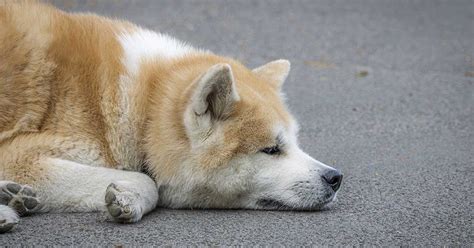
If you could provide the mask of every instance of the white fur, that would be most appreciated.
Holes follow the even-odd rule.
[[[17,214],[15,210],[14,211],[11,207],[4,205],[0,205],[0,220],[5,220],[8,222],[13,223],[17,223],[19,220],[18,214]]]
[[[8,206],[4,205],[0,205],[0,233],[6,232],[10,230],[11,228],[19,222],[19,217],[16,212],[15,210]]]
[[[140,65],[145,59],[153,59],[157,58],[162,59],[170,59],[180,57],[198,50],[168,35],[151,31],[145,29],[139,28],[131,32],[125,32],[119,35],[119,40],[125,54],[125,55],[122,61],[130,74],[138,74]]]
[[[287,128],[277,124],[274,129],[275,137],[279,136],[283,139],[285,156],[271,156],[263,153],[259,153],[236,156],[225,166],[210,170],[204,170],[196,167],[195,162],[191,159],[179,165],[179,171],[175,177],[166,182],[167,186],[160,196],[159,205],[178,208],[187,207],[206,208],[210,207],[225,208],[268,208],[259,204],[259,200],[270,199],[284,203],[288,208],[303,209],[320,209],[335,199],[336,193],[322,180],[323,173],[332,168],[314,159],[300,149],[297,143],[297,136],[298,126],[293,119]],[[192,147],[196,154],[206,150],[206,146],[223,142],[224,138],[220,125],[215,122],[212,134],[203,141],[198,129],[188,133],[192,143],[197,144]],[[197,121],[194,119],[209,119],[209,115],[197,116],[193,111],[188,111],[185,117],[188,129],[198,124],[202,124],[204,120]],[[204,130],[209,127],[205,126]]]
[[[55,168],[50,168],[49,180],[42,185],[36,188],[43,204],[40,211],[64,211],[85,212],[99,210],[105,211],[105,194],[107,187],[110,183],[114,183],[128,190],[140,195],[138,204],[143,208],[143,215],[152,210],[156,205],[158,195],[157,188],[153,180],[143,173],[118,170],[100,167],[93,167],[61,159],[47,159],[46,163]]]
[[[332,168],[314,159],[299,148],[296,138],[298,127],[293,119],[287,131],[282,125],[277,125],[275,129],[275,136],[280,136],[283,140],[286,155],[282,158],[272,158],[265,154],[259,154],[253,163],[260,165],[253,179],[255,190],[247,203],[247,207],[261,208],[255,205],[255,199],[271,199],[279,201],[292,208],[299,208],[314,209],[322,207],[333,199],[335,195],[322,180],[321,175],[325,171]],[[332,197],[326,198],[328,192]]]

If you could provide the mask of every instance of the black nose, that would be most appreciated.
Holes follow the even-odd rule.
[[[328,183],[333,190],[336,191],[339,189],[342,181],[343,176],[338,170],[332,169],[330,170],[328,170],[323,173],[322,177],[326,183]]]

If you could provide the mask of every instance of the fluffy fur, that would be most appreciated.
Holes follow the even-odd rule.
[[[232,59],[194,48],[169,36],[144,29],[127,22],[109,19],[89,14],[69,14],[46,5],[33,3],[2,3],[0,7],[0,183],[0,187],[4,193],[0,208],[0,222],[15,224],[19,220],[11,213],[13,208],[22,215],[43,211],[107,211],[113,221],[134,222],[157,206],[179,208],[318,209],[334,199],[337,190],[322,179],[323,174],[333,169],[315,160],[299,149],[296,138],[297,130],[296,122],[288,112],[281,98],[280,88],[289,73],[290,65],[287,60],[276,60],[253,70]],[[270,156],[265,148],[279,148],[278,152]],[[20,204],[25,211],[17,211]]]

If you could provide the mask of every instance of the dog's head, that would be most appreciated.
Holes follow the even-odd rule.
[[[300,149],[297,142],[298,127],[294,119],[288,112],[282,99],[281,86],[289,73],[290,65],[287,60],[277,60],[253,70],[248,69],[235,61],[226,61],[212,65],[189,68],[180,72],[179,80],[193,80],[180,94],[180,104],[168,102],[176,107],[159,106],[162,110],[155,116],[161,128],[156,128],[148,136],[151,147],[148,151],[151,169],[160,188],[160,205],[177,208],[240,208],[263,209],[289,209],[312,210],[319,209],[334,200],[342,180],[342,175],[336,170],[312,158]]]

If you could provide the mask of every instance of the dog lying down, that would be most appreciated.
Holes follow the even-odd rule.
[[[343,178],[340,172],[315,160],[300,149],[297,143],[298,126],[282,100],[281,87],[291,69],[288,60],[277,60],[254,69],[249,69],[236,60],[194,48],[169,36],[144,29],[125,21],[113,20],[91,14],[69,14],[47,5],[32,3],[11,3],[5,0],[0,6],[0,232],[6,232],[18,224],[19,216],[50,211],[65,212],[106,211],[114,222],[135,223],[157,206],[172,208],[234,208],[284,210],[318,210],[334,200]]]

